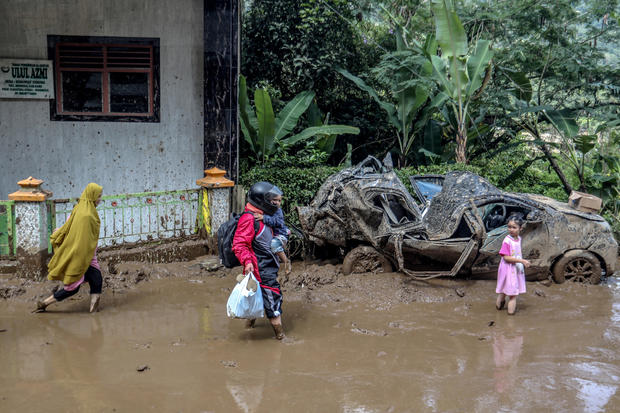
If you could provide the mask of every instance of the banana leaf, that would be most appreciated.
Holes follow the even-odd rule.
[[[272,105],[270,97],[267,91],[262,89],[257,89],[255,92],[255,98],[254,100],[256,108],[258,124],[258,134],[257,145],[263,155],[269,154],[273,149],[274,143],[275,119]]]
[[[490,49],[490,42],[487,40],[478,40],[473,54],[467,59],[467,70],[469,79],[469,83],[465,94],[469,97],[473,95],[481,86],[487,69],[492,59],[493,53]]]
[[[517,99],[521,100],[525,102],[529,102],[532,98],[532,88],[530,80],[527,77],[524,72],[506,72],[507,75],[515,85],[515,89],[511,90]]]
[[[255,126],[257,123],[256,117],[252,109],[249,104],[249,100],[247,94],[246,78],[242,75],[239,76],[239,94],[238,99],[240,108],[239,113],[241,128],[245,139],[251,147],[252,152],[256,153],[256,141],[257,135]]]
[[[547,117],[553,125],[559,132],[564,134],[567,138],[573,138],[579,132],[579,128],[571,110],[563,109],[565,110],[550,110],[544,111]]]
[[[285,136],[289,134],[293,130],[297,124],[299,119],[308,108],[314,99],[315,93],[311,91],[304,91],[295,96],[278,114],[275,119],[275,126],[274,141],[278,142]]]
[[[360,131],[359,128],[350,126],[342,125],[325,125],[321,126],[310,127],[305,129],[301,132],[288,138],[282,140],[281,142],[285,145],[289,146],[301,141],[305,140],[311,137],[321,134],[328,134],[326,135],[335,134],[359,134]]]
[[[436,37],[437,41],[441,47],[442,52],[442,56],[449,57],[466,55],[468,51],[467,37],[464,28],[459,19],[456,13],[449,4],[448,0],[432,0],[431,7],[435,18],[436,30]]]
[[[360,78],[352,74],[346,70],[342,68],[335,68],[338,72],[348,79],[354,82],[358,88],[368,93],[380,106],[387,114],[389,122],[400,131],[401,126],[397,116],[396,115],[396,108],[393,104],[384,101],[380,99],[377,93],[373,88],[368,85]]]

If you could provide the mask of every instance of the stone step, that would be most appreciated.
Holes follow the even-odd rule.
[[[0,260],[0,276],[11,275],[16,274],[18,262],[15,260]]]

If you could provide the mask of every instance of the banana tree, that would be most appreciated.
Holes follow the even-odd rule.
[[[298,123],[299,119],[306,111],[314,98],[315,93],[311,91],[305,91],[298,94],[276,115],[273,110],[271,99],[267,91],[263,89],[256,89],[254,96],[255,113],[251,108],[247,94],[246,78],[241,75],[239,81],[239,115],[242,133],[257,161],[263,163],[280,148],[286,149],[297,143],[318,135],[359,134],[359,128],[345,125],[325,125],[308,127],[300,132],[291,136]]]
[[[470,53],[466,33],[450,0],[432,0],[431,4],[436,28],[436,38],[441,48],[441,56],[431,55],[430,59],[434,70],[435,79],[442,91],[440,95],[450,106],[454,113],[456,136],[456,148],[455,157],[457,162],[465,163],[467,159],[466,155],[467,147],[467,125],[471,118],[470,114],[471,102],[480,95],[487,83],[490,76],[490,65],[493,54],[490,48],[490,41],[478,39],[472,53]]]

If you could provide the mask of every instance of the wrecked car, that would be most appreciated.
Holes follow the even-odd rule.
[[[618,248],[609,224],[599,215],[575,210],[567,204],[540,195],[503,192],[472,172],[455,171],[442,175],[410,176],[413,192],[409,191],[393,170],[388,159],[382,163],[374,157],[369,157],[355,167],[345,169],[327,179],[308,206],[297,209],[302,228],[308,239],[318,245],[338,247],[343,259],[343,273],[398,270],[419,279],[457,275],[475,278],[495,278],[500,259],[498,252],[507,233],[507,218],[514,213],[521,213],[525,221],[521,235],[523,257],[533,264],[526,271],[526,280],[545,280],[551,275],[558,284],[568,280],[597,284],[605,274],[612,274],[615,270]]]

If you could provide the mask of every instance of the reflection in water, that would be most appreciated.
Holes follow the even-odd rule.
[[[577,378],[573,379],[576,381],[579,387],[579,391],[578,398],[584,401],[584,412],[589,413],[596,413],[605,411],[604,408],[610,399],[616,392],[618,386],[607,385],[588,380]]]
[[[523,336],[520,335],[512,338],[507,338],[502,333],[494,337],[493,347],[495,370],[494,374],[495,388],[498,393],[502,393],[512,388],[515,382],[515,370],[517,363],[522,351],[523,341]]]
[[[231,384],[229,381],[226,386],[238,407],[245,413],[249,413],[256,412],[261,404],[264,387],[264,382],[255,385],[247,384]]]
[[[269,406],[260,409],[263,400],[267,406],[270,401],[278,392],[278,387],[275,383],[275,379],[279,376],[281,365],[282,349],[282,345],[276,345],[268,352],[266,356],[261,357],[260,363],[265,367],[256,371],[252,376],[244,372],[239,373],[233,370],[226,383],[226,387],[239,409],[246,413],[270,410]],[[273,345],[268,341],[265,343],[252,343],[251,346]],[[261,349],[257,352],[264,354]]]

